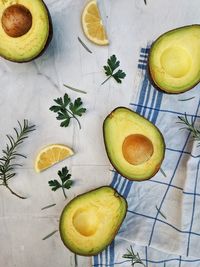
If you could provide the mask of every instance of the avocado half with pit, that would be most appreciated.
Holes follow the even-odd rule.
[[[191,25],[179,28],[178,28],[165,33],[158,38],[153,44],[150,51],[148,62],[148,67],[151,78],[155,86],[162,90],[166,92],[175,94],[182,93],[193,88],[197,84],[200,82],[200,25]]]
[[[51,19],[50,15],[46,6],[42,0],[0,0],[0,14],[1,18],[0,29],[0,56],[1,56],[11,61],[18,62],[26,62],[34,59],[43,53],[50,42],[52,37],[52,26]]]
[[[107,247],[112,241],[117,233],[119,228],[125,217],[127,209],[127,203],[125,199],[116,192],[112,187],[104,186],[78,196],[68,203],[65,207],[61,215],[60,222],[60,236],[65,246],[73,252],[79,255],[88,256],[96,255]]]
[[[104,121],[103,126],[104,140],[107,153],[109,159],[114,168],[123,176],[131,180],[141,181],[146,180],[154,176],[158,171],[164,158],[165,150],[165,143],[162,135],[158,128],[149,121],[135,112],[125,107],[118,107],[109,114]]]

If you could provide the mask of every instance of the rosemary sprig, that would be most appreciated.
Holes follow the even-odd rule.
[[[180,121],[178,123],[185,125],[186,126],[181,128],[181,129],[185,129],[189,131],[192,135],[194,139],[195,140],[199,142],[199,146],[200,144],[200,129],[197,129],[194,125],[194,121],[192,118],[191,121],[189,121],[186,113],[185,112],[185,116],[178,116],[178,117]]]
[[[18,120],[19,128],[20,129],[14,128],[15,134],[16,132],[16,137],[10,136],[12,135],[7,135],[9,142],[4,150],[2,150],[3,154],[3,155],[0,159],[0,185],[5,186],[11,193],[19,198],[24,199],[26,198],[22,196],[21,196],[13,191],[8,184],[8,181],[16,175],[14,171],[15,167],[18,166],[23,166],[20,164],[12,163],[16,158],[17,157],[21,157],[25,158],[27,157],[17,152],[17,149],[19,145],[23,143],[23,141],[27,138],[29,133],[35,130],[35,125],[29,125],[29,124],[28,120],[24,120],[22,125]]]
[[[137,263],[141,264],[141,265],[145,266],[141,259],[140,258],[139,254],[137,253],[135,254],[133,250],[132,246],[130,246],[130,249],[127,249],[127,253],[122,256],[124,258],[129,260],[130,262],[131,260],[131,265],[133,266]]]

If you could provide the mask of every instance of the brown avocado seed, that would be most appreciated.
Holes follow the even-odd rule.
[[[10,36],[11,37],[19,37],[27,33],[30,29],[32,25],[32,16],[29,10],[25,7],[23,5],[15,4],[16,5],[12,5],[5,9],[5,10],[2,16],[1,23],[2,21],[2,26],[6,34]]]
[[[139,134],[133,134],[126,137],[123,143],[122,148],[123,155],[126,161],[133,165],[138,165],[143,163],[149,160],[151,157],[153,153],[153,145],[151,141],[146,136]]]

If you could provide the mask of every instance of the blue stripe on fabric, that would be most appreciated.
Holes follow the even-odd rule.
[[[189,234],[189,231],[183,230],[180,229],[169,223],[168,222],[158,218],[157,217],[157,221],[161,223],[165,224],[169,226],[175,230],[182,234]],[[155,217],[143,214],[129,210],[127,210],[127,212],[143,217],[149,219],[155,220]],[[200,232],[199,234],[195,232],[191,232],[191,234],[196,236],[200,236]]]
[[[181,115],[185,116],[185,113],[172,111],[170,110],[163,109],[159,109],[151,107],[145,106],[139,105],[141,104],[130,103],[131,107],[132,106],[143,108],[149,109],[156,110],[159,112],[164,112],[173,114],[177,115]],[[191,117],[198,118],[199,120],[200,116],[196,115],[195,116],[191,114],[187,114],[188,117]]]
[[[146,74],[145,73],[144,79],[143,81],[141,90],[138,103],[137,112],[140,113],[143,108],[143,105],[142,105],[144,101],[146,93],[146,89],[148,85],[148,79]]]
[[[99,266],[98,259],[98,255],[97,255],[93,257],[94,261],[94,265],[92,266]]]
[[[115,245],[114,247],[115,240],[113,240],[109,247],[110,251],[110,266],[114,266],[114,251]]]
[[[156,123],[158,116],[162,100],[163,97],[163,93],[159,92],[158,91],[157,97],[155,111],[154,111],[152,119],[149,120],[154,124],[156,124]]]
[[[102,251],[99,255],[100,260],[98,261],[101,263],[103,263],[102,256]]]
[[[115,171],[114,170],[114,175],[112,179],[112,181],[110,185],[112,187],[114,187],[117,182],[119,178],[119,176],[117,172]]]
[[[152,100],[150,106],[153,107],[154,105],[155,100],[156,98],[156,94],[158,91],[153,88],[153,93]],[[147,118],[149,121],[152,113],[152,109],[149,109],[149,112]]]
[[[177,150],[179,149],[166,148],[166,150],[173,151],[174,152],[188,154],[189,155],[193,158],[199,158],[200,156],[200,155],[195,156],[190,153],[192,152]]]
[[[146,245],[145,250],[145,255],[146,263],[146,267],[148,267],[148,250]]]
[[[146,70],[146,65],[140,64],[138,64],[138,69]]]
[[[151,260],[147,259],[148,264],[149,263],[157,264],[161,264],[175,261],[180,261],[180,258],[174,257],[174,258],[163,260]],[[195,263],[200,262],[200,259],[193,259],[195,260],[187,259],[181,259],[182,262],[189,263]],[[113,263],[116,264],[114,265],[119,265],[124,264],[130,262],[129,260],[126,260],[122,261]],[[113,264],[112,265],[108,264],[99,264],[97,265],[92,265],[95,266],[107,266],[105,267],[113,266]],[[146,259],[142,259],[140,260],[145,261]],[[179,266],[181,266],[180,264]]]
[[[169,186],[168,186],[164,195],[162,199],[159,208],[158,206],[159,211],[161,209],[168,192],[170,187],[170,183],[171,184],[176,173],[176,171],[178,167],[183,154],[184,153],[181,153],[178,160],[176,165],[175,168],[175,169],[169,183]],[[154,217],[154,222],[150,236],[149,241],[149,247],[150,245],[151,244],[154,232],[157,219],[157,218],[159,214],[159,212],[157,212],[155,219]],[[187,137],[184,145],[182,151],[184,151],[188,141],[191,134],[190,132]],[[195,119],[196,117],[197,116],[200,104],[200,101],[197,108],[197,109],[195,113]]]
[[[145,107],[148,103],[151,90],[152,87],[150,83],[148,83],[147,90],[146,98],[145,103]],[[141,112],[142,116],[145,116],[145,113],[146,109],[143,109],[143,112]]]
[[[194,197],[193,201],[192,214],[190,226],[188,239],[187,250],[187,256],[189,256],[190,242],[191,237],[191,233],[193,225],[194,217],[195,210],[196,200],[196,193],[198,180],[199,174],[198,176],[199,172],[200,160],[198,163],[196,175],[195,179],[194,192]]]

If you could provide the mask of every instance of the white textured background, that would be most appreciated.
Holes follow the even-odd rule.
[[[139,48],[146,45],[147,41],[155,39],[159,34],[176,27],[188,24],[199,23],[199,0],[147,0],[147,7],[142,0],[99,0],[99,5],[110,42],[109,47],[99,47],[86,40],[82,32],[80,21],[81,12],[86,1],[82,0],[45,0],[52,16],[54,31],[54,35],[50,46],[43,56],[31,63],[21,64],[10,63],[1,58],[0,63],[0,112],[1,116],[0,139],[0,148],[4,148],[6,141],[5,134],[13,132],[13,127],[17,125],[17,120],[29,119],[33,123],[37,125],[37,129],[24,144],[19,152],[23,152],[29,157],[24,161],[24,167],[17,170],[18,174],[9,185],[18,192],[28,197],[28,200],[20,200],[13,196],[4,188],[0,187],[0,267],[56,267],[67,267],[74,266],[73,254],[66,249],[61,241],[58,233],[46,241],[42,241],[43,236],[58,228],[58,218],[64,206],[62,191],[52,192],[48,185],[48,181],[56,176],[57,170],[66,165],[70,168],[75,184],[68,192],[69,200],[78,194],[99,186],[108,184],[111,177],[110,166],[105,153],[102,136],[102,123],[106,115],[114,108],[119,105],[128,106],[131,96],[137,93],[137,87],[133,86],[137,75],[137,61],[139,53]],[[54,113],[49,111],[49,107],[53,104],[53,99],[62,96],[66,92],[74,99],[79,96],[83,99],[87,112],[80,120],[83,127],[80,131],[75,121],[67,128],[60,128]],[[75,156],[40,174],[36,174],[33,168],[34,159],[39,149],[49,143],[65,143],[74,149]],[[100,84],[105,78],[102,67],[113,53],[121,60],[121,68],[128,74],[121,86],[111,80],[101,87]],[[87,91],[88,95],[81,95],[73,92],[63,87],[63,83],[68,84]],[[89,267],[91,263],[88,258],[78,257],[78,267]],[[94,54],[88,54],[77,40],[78,35],[86,43]],[[41,208],[52,203],[58,203],[55,207],[41,212]]]

